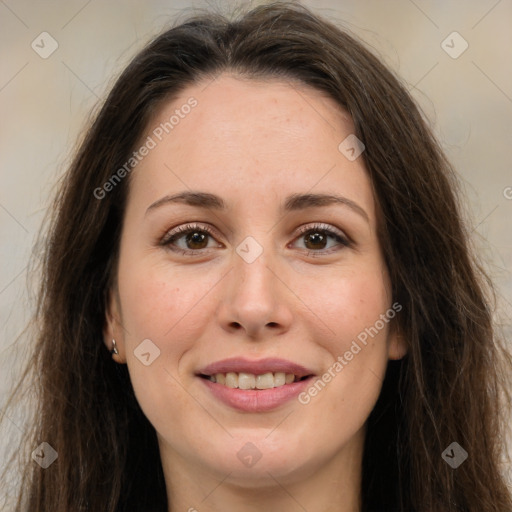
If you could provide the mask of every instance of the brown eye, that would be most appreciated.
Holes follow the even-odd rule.
[[[309,249],[324,249],[327,243],[327,237],[323,234],[316,231],[312,231],[311,234],[306,234],[304,238],[306,247]]]
[[[304,245],[302,248],[306,250],[309,255],[318,255],[327,254],[334,251],[330,250],[338,246],[347,247],[351,245],[348,239],[341,232],[336,231],[329,226],[321,223],[320,225],[308,226],[301,228],[301,234],[296,240],[303,240]],[[333,239],[335,243],[329,242]]]
[[[214,240],[212,231],[207,226],[185,225],[178,228],[168,233],[160,243],[160,245],[167,247],[172,251],[184,254],[191,254],[198,253],[203,250],[214,246],[208,247],[209,239]],[[220,245],[215,246],[219,247]]]
[[[185,237],[187,248],[194,249],[201,249],[206,248],[208,235],[198,231],[190,231]],[[205,243],[206,240],[206,245]]]

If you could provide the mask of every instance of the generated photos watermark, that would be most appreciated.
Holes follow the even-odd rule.
[[[120,168],[118,168],[102,186],[94,189],[93,194],[96,199],[101,200],[119,184],[126,176],[130,174],[133,170],[163,139],[168,134],[198,105],[197,99],[191,96],[187,101],[174,111],[167,121],[161,123],[156,127],[152,131],[145,141]]]
[[[304,405],[309,404],[312,398],[316,396],[323,388],[339,374],[368,343],[368,337],[372,338],[378,334],[402,309],[401,303],[396,302],[383,314],[381,314],[379,319],[371,326],[366,328],[358,334],[355,340],[353,340],[349,350],[345,351],[343,355],[338,356],[335,362],[304,392],[300,393],[297,400]]]

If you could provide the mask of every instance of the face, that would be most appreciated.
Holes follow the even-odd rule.
[[[130,175],[130,190],[123,226],[116,288],[111,294],[106,341],[115,338],[120,352],[115,361],[127,364],[138,402],[157,432],[162,458],[173,460],[196,474],[227,475],[249,486],[272,475],[282,482],[306,477],[322,467],[345,460],[352,447],[361,446],[365,422],[378,397],[389,358],[400,358],[405,350],[390,328],[400,305],[393,306],[390,284],[377,236],[377,211],[368,175],[353,143],[339,146],[354,130],[350,118],[335,102],[314,89],[284,82],[244,80],[225,74],[215,80],[190,86],[158,112],[141,141],[149,149]]]

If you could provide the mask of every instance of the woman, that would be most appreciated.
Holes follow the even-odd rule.
[[[310,511],[512,511],[512,500],[499,466],[506,416],[500,408],[510,397],[507,380],[511,359],[493,331],[487,281],[470,250],[455,193],[456,177],[407,92],[374,56],[347,34],[297,4],[260,6],[231,22],[217,15],[198,16],[160,35],[135,58],[119,78],[85,138],[57,196],[45,261],[38,316],[41,328],[32,366],[40,394],[37,420],[29,444],[33,459],[27,467],[17,510],[46,511],[306,510]]]

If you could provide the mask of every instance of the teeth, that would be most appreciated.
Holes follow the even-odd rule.
[[[255,375],[241,372],[238,375],[238,388],[241,389],[254,389],[256,385],[256,379]]]
[[[238,374],[231,372],[230,372],[226,374],[225,384],[227,387],[234,388],[238,388]]]
[[[274,386],[280,386],[284,385],[286,381],[286,377],[285,373],[279,372],[274,374]]]
[[[262,375],[258,375],[256,378],[256,388],[259,389],[268,389],[273,388],[275,383],[275,379],[274,375],[270,372]]]
[[[235,388],[247,390],[256,389],[268,389],[292,383],[295,381],[295,375],[290,373],[278,372],[274,373],[270,372],[264,374],[258,375],[242,372],[239,373],[229,372],[227,374],[219,373],[208,377],[210,381],[224,385],[231,388]]]

